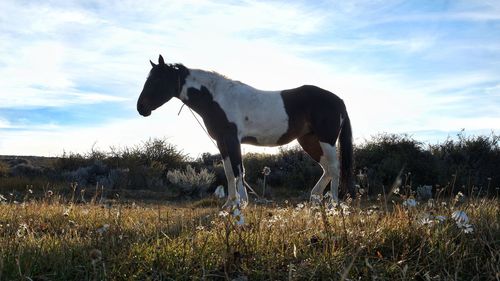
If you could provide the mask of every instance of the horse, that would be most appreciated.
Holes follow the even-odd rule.
[[[311,191],[311,202],[321,202],[324,190],[329,182],[333,201],[338,202],[339,186],[352,193],[353,183],[353,152],[351,124],[343,100],[331,92],[312,85],[304,85],[297,88],[275,91],[263,91],[238,81],[232,80],[215,72],[187,68],[182,64],[167,64],[160,54],[157,65],[150,60],[152,67],[137,102],[137,112],[145,117],[175,96],[202,118],[210,137],[214,139],[222,157],[224,169],[228,184],[228,198],[222,208],[244,208],[248,202],[241,151],[241,144],[248,144],[260,146],[277,146],[286,144],[296,139],[300,145],[323,169],[322,175]],[[337,141],[340,147],[337,155]]]

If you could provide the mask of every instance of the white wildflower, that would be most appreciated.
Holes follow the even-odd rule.
[[[97,233],[100,235],[101,235],[108,231],[108,230],[110,226],[109,224],[104,224],[103,226],[97,229]]]
[[[473,233],[473,228],[471,224],[466,224],[462,227],[462,231],[467,234],[469,234]]]
[[[230,214],[226,211],[220,211],[218,215],[221,217],[226,217]]]
[[[446,217],[441,215],[439,215],[435,217],[435,220],[441,223],[442,221],[443,223],[446,219]]]
[[[313,204],[317,204],[321,203],[322,199],[321,201],[321,196],[317,194],[312,194],[310,198],[310,199]]]
[[[25,223],[21,223],[19,226],[18,231],[17,229],[16,236],[20,238],[21,238],[28,234],[28,225]]]
[[[403,206],[410,208],[418,206],[417,205],[417,201],[415,199],[411,198],[408,199],[403,202]]]
[[[265,166],[263,169],[262,174],[265,174],[263,175],[267,176],[271,173],[271,169],[269,167]]]
[[[459,191],[455,197],[455,201],[458,202],[463,202],[465,199],[465,195],[461,192]]]
[[[215,197],[219,198],[223,198],[225,197],[225,193],[224,188],[222,185],[219,185],[216,189],[214,193]]]
[[[435,207],[435,203],[434,198],[433,200],[432,198],[428,200],[427,205],[429,208],[433,208]]]
[[[196,227],[196,230],[199,231],[203,231],[205,229],[204,226],[200,225]]]
[[[275,223],[278,222],[282,221],[282,219],[281,215],[277,214],[275,215],[273,215],[268,221],[269,226],[270,226]]]
[[[467,215],[464,211],[459,210],[452,213],[452,217],[457,223],[466,224],[469,222],[469,219]]]
[[[344,215],[349,215],[351,213],[349,205],[348,205],[344,203],[340,203],[340,207],[342,210]]]
[[[432,226],[434,222],[433,220],[428,217],[424,217],[426,218],[422,218],[420,221],[421,224],[424,225]]]
[[[464,233],[469,234],[473,232],[473,228],[472,224],[469,223],[469,219],[467,215],[464,211],[459,210],[452,213],[452,217],[455,221],[456,224],[458,228],[462,230]]]

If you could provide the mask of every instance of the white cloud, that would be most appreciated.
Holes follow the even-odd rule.
[[[9,121],[4,119],[0,118],[0,130],[3,129],[7,129],[12,127],[12,126]]]
[[[497,126],[498,116],[480,116],[473,118],[439,116],[444,107],[464,103],[468,94],[458,90],[496,81],[499,73],[488,70],[444,73],[432,79],[407,75],[403,69],[411,67],[420,52],[433,53],[442,47],[439,35],[433,32],[409,32],[401,36],[386,37],[376,30],[365,29],[358,34],[352,32],[382,21],[405,21],[386,13],[398,7],[399,1],[381,4],[362,1],[339,2],[326,6],[279,2],[156,1],[146,3],[131,1],[105,1],[92,4],[76,1],[55,1],[25,5],[15,1],[1,1],[0,6],[0,52],[9,55],[0,57],[0,77],[8,77],[0,80],[0,108],[81,105],[105,102],[117,102],[135,115],[135,102],[149,69],[148,59],[155,60],[160,52],[169,62],[181,62],[190,67],[214,70],[261,89],[282,89],[308,84],[318,85],[336,93],[346,101],[357,138],[383,131],[400,132],[435,129],[454,130],[464,127],[485,128]],[[0,142],[0,154],[35,154],[56,155],[66,151],[87,151],[96,140],[101,148],[113,145],[132,145],[153,136],[169,136],[170,140],[195,156],[202,151],[216,151],[187,110],[177,117],[179,102],[172,102],[148,118],[132,118],[125,120],[107,120],[98,126],[61,127],[48,124],[41,130],[26,128],[22,131],[3,130]],[[408,65],[391,66],[391,57],[376,57],[388,65],[381,71],[365,68],[373,58],[365,57],[364,50],[379,49],[407,57]],[[445,19],[466,18],[477,20],[496,20],[487,13],[475,11],[468,13],[456,10],[444,14]],[[357,62],[334,65],[316,53],[325,52],[330,56],[339,55],[347,63],[351,58]],[[409,15],[410,20],[438,20],[438,14],[415,14]],[[5,118],[0,120],[0,130],[13,125]],[[498,93],[497,88],[489,86],[489,93]],[[323,33],[336,37],[323,37]]]

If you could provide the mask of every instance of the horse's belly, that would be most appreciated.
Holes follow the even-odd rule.
[[[243,138],[242,139],[243,143],[245,139],[250,141],[245,142],[251,144],[265,146],[274,146],[279,145],[278,140],[287,132],[288,128],[288,119],[286,114],[281,116],[268,116],[265,118],[261,118],[266,116],[254,116],[253,121],[251,117],[247,117],[243,124],[240,134]]]

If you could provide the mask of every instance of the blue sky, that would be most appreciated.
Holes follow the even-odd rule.
[[[133,145],[152,137],[165,137],[195,158],[203,151],[217,152],[187,109],[177,116],[181,103],[173,100],[146,118],[139,116],[135,109],[135,104],[150,67],[148,59],[156,60],[160,53],[170,62],[180,62],[189,67],[213,70],[261,89],[276,90],[311,84],[323,87],[337,94],[345,100],[351,117],[356,143],[380,132],[407,133],[422,141],[436,143],[464,128],[471,134],[488,134],[493,130],[498,133],[500,124],[500,1],[214,1],[210,0],[126,1],[20,1],[2,0],[0,7],[0,154],[37,155],[60,155],[63,151],[86,152],[94,145],[103,149],[113,146]],[[244,146],[244,152],[255,151],[251,146]],[[259,149],[269,153],[274,149]]]

